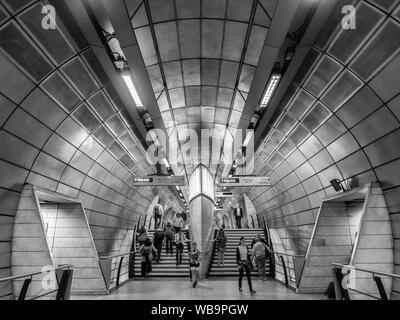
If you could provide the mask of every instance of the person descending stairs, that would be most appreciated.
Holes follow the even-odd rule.
[[[261,239],[265,240],[264,233],[262,229],[225,229],[225,234],[227,239],[226,244],[226,248],[224,256],[224,263],[218,266],[218,252],[214,249],[209,275],[209,277],[225,277],[238,276],[238,268],[236,258],[236,249],[239,244],[240,237],[245,237],[245,242],[248,247],[251,248],[253,239],[257,237],[258,234],[261,234]],[[267,255],[265,274],[268,275],[270,268],[270,259]],[[252,271],[252,276],[258,279],[258,271],[256,267]]]
[[[190,273],[188,265],[188,254],[186,245],[185,245],[182,256],[182,264],[176,265],[176,245],[173,246],[173,254],[166,254],[166,245],[164,240],[161,252],[161,256],[159,264],[154,264],[155,258],[153,262],[152,267],[152,272],[147,276],[152,277],[185,277],[189,278]],[[141,265],[141,260],[140,254],[136,254],[135,259],[135,275],[140,275]],[[153,242],[155,230],[148,230],[148,236]],[[139,244],[137,244],[137,250],[141,249],[140,248]]]

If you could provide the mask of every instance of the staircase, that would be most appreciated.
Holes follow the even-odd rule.
[[[187,245],[185,244],[182,257],[182,264],[176,267],[176,248],[173,244],[173,255],[166,254],[166,250],[165,241],[164,242],[162,248],[160,263],[159,265],[152,264],[152,272],[147,276],[152,277],[185,277],[189,278],[190,272],[188,262]],[[141,274],[141,258],[140,254],[136,254],[135,259],[135,276],[140,278]],[[148,232],[149,238],[153,241],[154,230],[149,230]],[[137,250],[141,249],[140,248],[139,244],[137,244]]]
[[[264,234],[262,229],[225,229],[225,232],[227,239],[226,249],[224,257],[224,265],[218,266],[218,252],[214,249],[209,275],[211,277],[219,277],[238,276],[238,268],[236,260],[236,249],[239,244],[239,239],[243,236],[247,245],[251,250],[251,244],[254,238],[260,233],[264,239]],[[266,276],[268,276],[270,268],[270,262],[267,256],[266,267]],[[252,272],[252,276],[258,276],[258,271],[256,267]]]

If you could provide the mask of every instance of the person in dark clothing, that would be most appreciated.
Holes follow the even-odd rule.
[[[144,225],[140,228],[139,232],[138,239],[137,239],[140,246],[142,246],[148,238],[148,234],[145,226]]]
[[[173,227],[170,222],[167,222],[167,224],[164,228],[164,232],[166,243],[166,253],[169,254],[173,255],[173,250],[172,246],[174,237],[174,231]]]
[[[163,240],[164,242],[164,232],[162,229],[158,229],[154,234],[154,237],[153,242],[157,252],[156,258],[155,260],[156,264],[159,264],[161,255]]]
[[[156,251],[150,239],[148,237],[145,242],[141,247],[139,251],[141,255],[141,274],[144,279],[152,270],[151,265],[153,258],[156,253]]]
[[[242,281],[244,272],[246,272],[246,275],[251,295],[255,294],[256,292],[257,291],[253,290],[251,278],[251,268],[250,251],[246,244],[245,245],[245,241],[244,237],[241,237],[239,246],[237,248],[236,253],[236,257],[239,270],[239,291],[242,292]]]
[[[186,223],[187,221],[187,214],[185,211],[181,213],[181,216],[184,222]]]
[[[240,229],[242,228],[241,221],[241,220],[243,216],[243,212],[238,203],[236,207],[234,210],[234,215],[236,222],[238,230],[239,229]]]

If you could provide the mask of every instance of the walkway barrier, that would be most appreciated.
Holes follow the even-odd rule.
[[[303,269],[305,262],[305,255],[296,255],[279,252],[275,251],[271,251],[273,257],[272,261],[276,262],[275,263],[275,277],[279,280],[284,280],[286,286],[295,289],[297,289],[299,285]]]
[[[332,262],[332,269],[333,281],[336,300],[350,300],[353,293],[366,297],[378,300],[388,300],[389,298],[384,285],[384,279],[400,280],[400,275],[363,268]],[[361,278],[364,282],[374,280],[376,294],[372,294],[369,292],[362,291],[357,289],[357,279],[360,279],[357,275],[357,272],[362,273],[363,277]],[[365,273],[369,275],[369,279],[364,277]]]
[[[124,282],[135,276],[135,269],[134,271],[135,263],[135,258],[138,251],[132,251],[127,253],[109,256],[100,256],[100,264],[106,283],[108,290],[118,288],[121,283],[121,279],[124,279],[123,283]]]
[[[73,275],[73,265],[60,265],[60,266],[42,271],[14,276],[9,277],[0,279],[0,284],[4,283],[11,282],[18,280],[24,280],[23,284],[17,299],[15,300],[36,300],[42,298],[49,298],[49,296],[54,295],[55,300],[70,300],[71,287]],[[36,276],[50,274],[51,272],[55,272],[54,279],[57,283],[57,288],[51,289],[43,288],[46,292],[42,294],[27,299],[28,293],[31,285],[33,281],[40,281],[50,288],[53,286],[47,280],[42,278],[40,279]]]

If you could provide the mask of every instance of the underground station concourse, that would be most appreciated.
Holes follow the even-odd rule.
[[[0,0],[0,300],[328,300],[400,300],[400,0]]]

